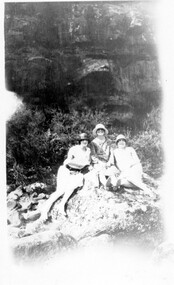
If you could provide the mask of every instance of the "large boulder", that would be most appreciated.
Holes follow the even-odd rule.
[[[22,258],[23,254],[27,258],[31,258],[30,253],[34,249],[34,255],[39,257],[42,251],[47,253],[51,250],[52,254],[57,246],[59,251],[61,250],[61,242],[57,244],[54,238],[50,237],[50,232],[59,233],[62,239],[66,241],[67,237],[70,237],[70,245],[74,245],[74,241],[77,246],[83,247],[91,245],[116,243],[120,240],[132,240],[140,245],[149,248],[154,248],[163,240],[163,226],[161,218],[161,205],[158,190],[154,190],[154,198],[151,198],[140,190],[123,189],[119,192],[105,191],[107,190],[90,187],[88,190],[80,189],[76,191],[68,202],[67,211],[68,218],[63,216],[59,213],[59,201],[56,202],[50,214],[50,217],[46,223],[43,223],[38,220],[22,223],[19,227],[14,229],[13,225],[9,225],[9,233],[14,253]],[[50,239],[47,245],[48,238]],[[37,249],[37,244],[39,245]]]

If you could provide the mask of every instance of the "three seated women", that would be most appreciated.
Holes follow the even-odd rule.
[[[111,147],[107,138],[108,131],[103,124],[97,124],[93,131],[93,135],[95,138],[89,144],[89,136],[85,133],[80,133],[78,140],[79,144],[71,147],[68,152],[67,157],[63,164],[59,167],[57,175],[57,183],[56,190],[43,205],[42,208],[37,210],[34,214],[38,216],[38,212],[40,215],[40,219],[43,221],[47,220],[49,212],[55,202],[61,197],[63,197],[59,205],[59,212],[65,216],[66,216],[66,205],[70,197],[75,190],[84,186],[85,182],[85,176],[89,175],[87,179],[91,179],[93,183],[93,187],[98,187],[102,186],[102,190],[108,190],[110,185],[112,189],[117,190],[122,186],[132,188],[137,188],[143,190],[146,194],[151,195],[151,192],[142,181],[142,176],[143,172],[141,163],[134,148],[127,146],[127,140],[125,136],[121,134],[117,136],[115,143],[117,144],[115,150]]]

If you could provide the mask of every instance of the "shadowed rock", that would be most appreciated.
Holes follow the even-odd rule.
[[[31,251],[34,257],[41,254],[57,251],[56,247],[61,250],[61,242],[56,243],[53,234],[53,241],[50,234],[59,232],[61,238],[69,236],[76,241],[78,246],[82,247],[91,245],[100,244],[114,243],[120,240],[127,240],[131,239],[136,240],[139,244],[148,248],[155,248],[161,241],[163,237],[163,229],[161,217],[161,205],[158,190],[153,189],[154,195],[154,199],[144,194],[142,190],[123,189],[118,192],[106,191],[107,190],[90,187],[88,190],[79,189],[70,199],[67,206],[67,218],[63,216],[59,212],[59,200],[55,203],[50,213],[50,218],[44,223],[37,219],[34,221],[23,222],[16,232],[11,228],[9,233],[12,241],[14,251],[17,256],[29,256]]]

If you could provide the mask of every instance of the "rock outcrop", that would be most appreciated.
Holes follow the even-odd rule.
[[[20,94],[26,102],[31,101],[35,104],[56,103],[63,108],[81,110],[86,107],[94,109],[104,109],[110,114],[112,123],[129,123],[135,121],[138,115],[145,113],[159,104],[161,95],[160,76],[158,66],[157,52],[153,14],[156,4],[141,2],[121,3],[96,2],[92,3],[25,3],[6,4],[5,32],[6,48],[6,73],[8,88]]]
[[[145,114],[160,103],[161,88],[156,47],[153,14],[151,10],[155,9],[155,4],[142,2],[118,2],[39,3],[5,3],[5,60],[6,80],[8,89],[17,93],[26,103],[30,103],[44,109],[44,106],[53,106],[64,111],[79,110],[105,110],[109,115],[110,120],[107,125],[128,124],[138,124]],[[14,191],[8,190],[7,200],[8,216],[8,226],[11,246],[15,255],[22,259],[40,258],[56,251],[77,246],[84,246],[94,243],[114,243],[119,239],[123,240],[134,239],[145,247],[154,247],[161,242],[163,233],[160,202],[159,198],[151,198],[144,195],[141,191],[125,190],[116,193],[91,187],[88,191],[78,190],[71,198],[68,203],[67,210],[68,218],[62,217],[59,213],[58,208],[59,200],[54,206],[50,214],[52,221],[42,225],[36,221],[27,221],[24,215],[39,208],[54,190],[39,182],[25,187],[20,187]],[[157,189],[151,188],[159,194]],[[26,161],[24,157],[22,162]]]
[[[140,190],[122,189],[119,193],[91,187],[87,190],[79,189],[72,196],[68,203],[67,210],[68,218],[61,215],[58,209],[59,201],[56,202],[50,213],[50,217],[47,222],[42,223],[36,219],[35,221],[24,219],[26,211],[23,206],[23,210],[19,209],[15,211],[20,217],[20,223],[17,223],[10,219],[9,229],[10,245],[16,257],[23,260],[34,259],[43,259],[47,256],[53,255],[62,250],[74,247],[84,247],[96,244],[112,244],[116,243],[120,240],[126,242],[130,240],[143,247],[152,249],[162,241],[163,235],[163,229],[161,217],[161,208],[158,190],[154,188],[151,188],[154,193],[154,198],[151,198]],[[27,213],[33,212],[32,208],[28,207]]]

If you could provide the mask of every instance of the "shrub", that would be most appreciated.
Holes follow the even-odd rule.
[[[156,178],[160,176],[161,176],[162,172],[163,164],[163,152],[161,144],[161,138],[160,134],[156,131],[154,130],[150,130],[152,131],[141,131],[130,140],[131,141],[131,145],[135,148],[142,163],[144,172]]]
[[[70,146],[77,142],[77,135],[81,132],[87,132],[92,140],[92,130],[97,123],[102,123],[109,129],[109,138],[112,145],[116,137],[120,133],[125,134],[129,142],[136,150],[143,164],[144,171],[155,177],[160,176],[162,172],[162,167],[163,159],[160,133],[159,110],[154,110],[149,114],[144,122],[143,129],[138,131],[124,128],[119,128],[111,125],[109,116],[104,112],[93,112],[89,110],[81,112],[73,111],[70,113],[64,113],[55,109],[51,110],[49,119],[45,117],[44,113],[40,110],[22,107],[11,119],[7,124],[7,183],[16,185],[33,183],[39,180],[41,182],[52,181],[52,177],[56,174],[58,166],[62,163]]]
[[[146,118],[144,121],[143,125],[143,129],[139,131],[135,134],[134,135],[130,134],[130,142],[132,146],[136,149],[139,156],[142,162],[144,171],[145,172],[152,176],[157,178],[158,177],[162,175],[163,169],[163,165],[164,157],[162,145],[161,134],[161,112],[159,108],[155,109],[151,109],[153,110],[149,113],[148,113]]]
[[[143,122],[141,130],[137,129],[123,128],[119,128],[112,126],[109,137],[112,142],[114,148],[116,144],[113,144],[118,134],[123,134],[127,137],[128,141],[128,145],[134,147],[142,163],[144,172],[156,178],[161,177],[163,170],[163,163],[164,157],[161,139],[161,110],[158,108],[154,108],[151,112],[147,114]]]
[[[58,167],[64,159],[67,152],[68,148],[77,142],[77,134],[81,132],[86,132],[91,133],[91,128],[95,127],[95,124],[102,121],[106,125],[109,118],[102,112],[93,112],[88,111],[81,113],[74,111],[68,114],[53,109],[50,113],[51,119],[46,118],[43,112],[40,110],[24,107],[17,112],[16,112],[9,122],[7,124],[7,183],[16,185],[32,183],[39,180],[45,182],[46,179],[50,179],[50,176],[56,173]]]
[[[49,142],[43,130],[45,122],[45,118],[42,112],[37,110],[33,110],[23,107],[15,114],[7,124],[7,173],[9,174],[7,177],[7,182],[15,182],[17,185],[21,183],[26,183],[28,179],[28,175],[32,173],[33,174],[41,175],[42,171],[41,172],[40,166],[45,167],[49,165]]]

